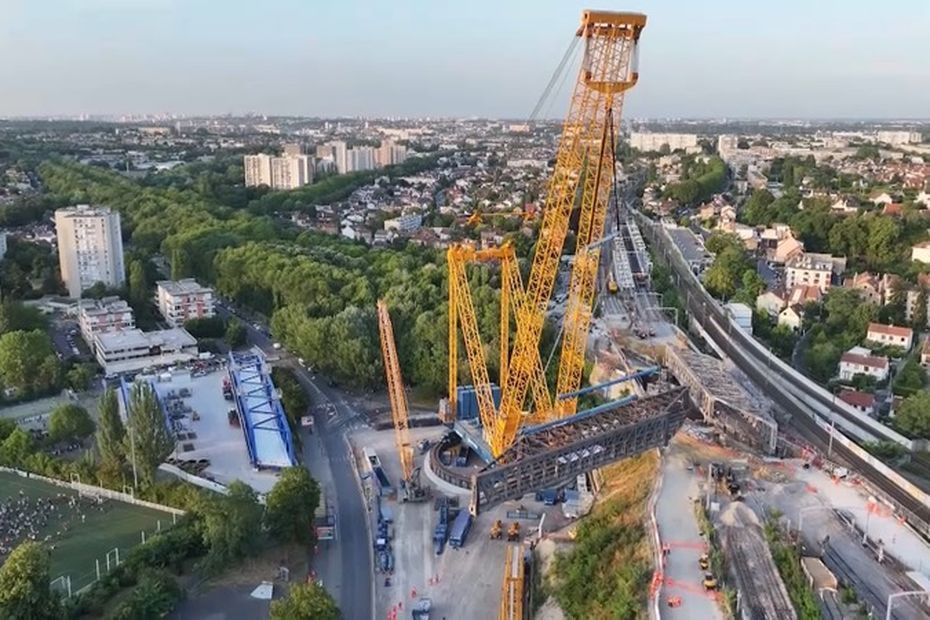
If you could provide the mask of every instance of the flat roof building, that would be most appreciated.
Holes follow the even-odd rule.
[[[78,321],[82,337],[93,351],[95,344],[94,337],[98,334],[113,332],[119,332],[135,328],[134,316],[133,311],[127,302],[114,296],[100,299],[82,299],[78,301]]]
[[[97,361],[104,370],[106,376],[111,377],[140,371],[151,368],[164,367],[189,361],[198,356],[197,340],[183,328],[173,328],[148,332],[137,329],[100,333],[94,336],[94,347]]]
[[[112,288],[121,287],[125,281],[125,273],[119,213],[106,207],[93,207],[88,204],[55,210],[55,221],[61,276],[72,298],[79,298],[82,292],[98,282]]]
[[[214,289],[200,285],[196,280],[190,278],[175,281],[165,280],[157,282],[157,303],[160,313],[171,326],[181,326],[189,319],[208,318],[215,316]]]

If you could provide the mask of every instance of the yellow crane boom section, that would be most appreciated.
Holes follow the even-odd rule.
[[[410,442],[408,422],[408,406],[395,344],[393,328],[387,305],[384,300],[378,300],[377,309],[382,354],[395,431],[395,440],[402,467],[404,480],[409,482],[413,476],[414,468],[413,448]]]

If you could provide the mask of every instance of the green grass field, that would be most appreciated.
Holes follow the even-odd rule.
[[[54,547],[51,552],[52,569],[51,574],[53,579],[63,575],[70,575],[73,592],[94,581],[96,575],[95,560],[100,559],[101,572],[106,571],[106,553],[117,547],[122,560],[131,547],[141,543],[141,531],[145,531],[147,537],[155,533],[160,519],[162,529],[172,525],[172,514],[113,500],[105,500],[99,507],[82,503],[78,508],[64,510],[61,519],[49,522],[39,535],[51,535],[52,539],[47,544]],[[38,480],[26,478],[0,471],[0,501],[23,494],[34,498],[51,497],[61,494],[76,496],[77,492]],[[82,513],[86,516],[82,523],[81,517]]]

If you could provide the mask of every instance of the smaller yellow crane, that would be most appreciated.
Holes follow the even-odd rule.
[[[403,473],[403,480],[402,484],[404,501],[425,501],[429,495],[428,490],[420,485],[420,469],[415,466],[412,446],[410,442],[408,422],[408,409],[393,332],[393,328],[386,302],[379,299],[377,306],[381,347],[395,431],[395,438]]]

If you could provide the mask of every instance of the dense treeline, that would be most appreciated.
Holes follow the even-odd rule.
[[[727,168],[723,160],[716,156],[714,157],[689,160],[683,165],[684,170],[680,181],[669,185],[664,192],[667,197],[675,199],[684,205],[693,205],[707,200],[715,194],[723,190],[727,180]]]
[[[390,306],[405,380],[430,393],[440,393],[446,386],[447,322],[444,256],[438,251],[411,246],[375,250],[348,240],[315,233],[301,233],[268,217],[226,207],[191,189],[143,187],[112,172],[74,164],[50,163],[40,169],[49,190],[72,201],[97,202],[120,209],[134,252],[152,255],[160,252],[169,258],[173,277],[193,276],[216,287],[219,293],[270,318],[275,337],[308,362],[339,381],[367,388],[383,384],[375,309],[376,299],[386,297]],[[486,338],[491,375],[497,374],[498,274],[488,267],[475,267],[472,274],[472,287],[480,327]],[[467,375],[467,364],[459,365]]]

